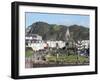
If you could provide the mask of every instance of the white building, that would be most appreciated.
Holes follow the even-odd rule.
[[[77,49],[88,49],[89,47],[89,45],[90,41],[88,40],[81,40],[83,41],[78,41],[78,44],[75,45],[79,48]]]
[[[27,35],[25,38],[26,43],[26,47],[30,47],[34,50],[36,51],[40,49],[44,49],[43,45],[44,43],[42,39],[42,36],[41,36],[37,34],[30,34],[32,35]]]
[[[42,40],[42,37],[40,35],[36,34],[32,34],[30,35],[26,35],[25,38],[27,40]]]
[[[60,40],[61,41],[49,41],[51,40],[47,41],[48,46],[52,48],[56,48],[58,44],[58,48],[62,48],[65,47],[65,42]]]

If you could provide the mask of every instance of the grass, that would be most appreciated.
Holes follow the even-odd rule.
[[[90,61],[88,60],[90,59],[84,56],[79,56],[79,59],[80,63],[86,62]]]
[[[79,56],[79,57],[76,55],[68,55],[70,56],[64,55],[58,57],[58,58],[55,56],[50,55],[52,56],[46,58],[49,60],[47,61],[52,62],[56,62],[57,61],[65,63],[78,63],[76,62],[83,63],[88,62],[89,59],[84,56]],[[78,58],[77,59],[77,57],[78,57]]]
[[[85,56],[79,56],[72,54],[74,55],[69,55],[69,56],[65,54],[61,54],[63,55],[59,55],[57,59],[57,56],[56,55],[52,55],[46,56],[45,57],[48,63],[49,62],[54,62],[54,63],[58,61],[58,62],[65,63],[78,63],[76,62],[81,63],[88,63],[89,61],[89,59]],[[26,57],[31,57],[33,53],[34,52],[30,49],[28,49],[27,51],[26,49],[25,56]]]
[[[32,50],[28,50],[26,51],[25,52],[25,57],[31,57],[33,53],[33,51]]]

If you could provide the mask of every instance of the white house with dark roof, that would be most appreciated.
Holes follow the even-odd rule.
[[[29,35],[26,35],[25,38],[27,40],[42,40],[42,36],[41,36],[37,34],[33,34]]]

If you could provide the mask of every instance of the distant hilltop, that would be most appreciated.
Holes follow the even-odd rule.
[[[74,40],[89,40],[89,28],[83,26],[75,25],[68,26],[62,25],[53,24],[49,24],[45,22],[36,22],[34,23],[28,27],[26,29],[26,34],[28,35],[33,34],[37,34],[41,36],[42,36],[43,40],[65,40],[65,34],[67,30],[68,27],[70,35]]]

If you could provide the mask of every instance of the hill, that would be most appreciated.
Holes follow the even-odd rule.
[[[69,30],[71,37],[75,40],[81,40],[79,39],[84,40],[89,40],[89,28],[83,26],[75,25],[68,26],[62,25],[53,24],[49,24],[45,22],[36,22],[34,23],[28,27],[26,28],[26,32],[27,36],[29,34],[37,34],[41,36],[42,36],[43,40],[65,40],[65,34],[67,30],[68,27],[69,29]]]

